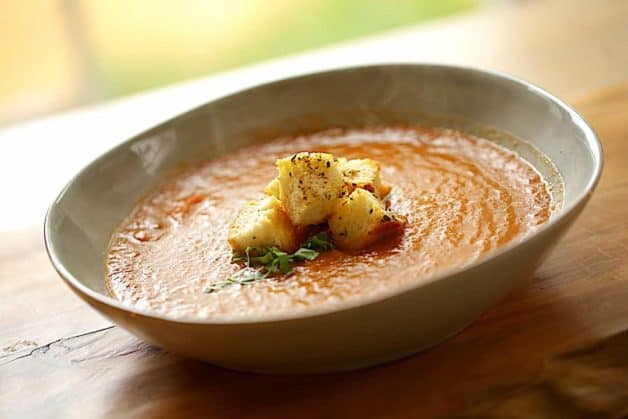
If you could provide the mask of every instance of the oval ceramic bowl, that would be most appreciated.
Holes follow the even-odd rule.
[[[319,372],[359,368],[403,357],[435,344],[462,329],[531,273],[584,207],[597,182],[602,168],[602,149],[594,133],[575,112],[558,99],[525,82],[503,75],[474,69],[434,65],[381,65],[337,70],[298,77],[263,85],[211,102],[149,130],[111,150],[80,172],[64,189],[50,207],[45,224],[45,241],[52,264],[71,289],[98,311],[137,336],[177,353],[234,369],[263,372]],[[244,145],[279,135],[337,126],[422,122],[425,114],[441,116],[441,121],[470,120],[526,140],[550,158],[564,180],[564,200],[549,222],[534,233],[460,269],[445,272],[430,278],[417,278],[416,285],[355,304],[347,304],[302,315],[267,315],[243,320],[176,318],[127,306],[107,295],[104,285],[104,258],[112,229],[127,215],[137,200],[174,167],[217,156]],[[547,177],[558,200],[562,187],[545,159],[523,147],[517,151]]]

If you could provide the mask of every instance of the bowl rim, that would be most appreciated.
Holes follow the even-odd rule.
[[[44,219],[44,244],[49,259],[55,270],[64,282],[89,303],[92,300],[115,309],[135,315],[162,321],[193,325],[248,325],[305,319],[342,312],[382,302],[435,282],[475,269],[532,241],[547,231],[553,228],[585,204],[599,182],[604,162],[602,145],[595,132],[581,115],[563,101],[545,90],[523,79],[498,71],[469,66],[423,62],[391,62],[352,66],[341,66],[321,71],[307,72],[254,85],[209,100],[200,105],[177,114],[132,136],[107,150],[85,166],[68,181],[49,206]],[[197,318],[189,316],[178,317],[153,310],[142,309],[125,304],[108,295],[93,290],[81,282],[66,268],[57,255],[54,243],[51,221],[53,210],[69,188],[88,171],[119,150],[125,148],[150,132],[202,108],[210,103],[222,100],[257,89],[288,81],[297,81],[315,76],[323,76],[327,74],[360,70],[396,68],[427,68],[447,71],[470,72],[476,75],[500,79],[513,83],[557,105],[570,116],[573,124],[583,133],[594,161],[594,166],[586,185],[570,204],[561,208],[559,212],[546,223],[534,231],[518,240],[516,239],[486,254],[470,263],[458,267],[446,268],[436,274],[427,276],[423,280],[354,301],[341,301],[335,304],[309,308],[305,311],[260,314],[244,316],[238,315],[220,315],[215,318]]]

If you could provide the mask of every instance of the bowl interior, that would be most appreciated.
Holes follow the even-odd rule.
[[[496,74],[455,67],[424,65],[386,65],[347,69],[309,75],[261,86],[212,102],[151,129],[105,154],[79,173],[62,192],[50,208],[46,226],[47,245],[57,265],[93,291],[104,294],[103,269],[105,255],[111,232],[138,200],[166,174],[177,167],[216,157],[244,145],[278,136],[333,127],[346,127],[374,124],[424,123],[434,125],[458,127],[487,137],[515,150],[534,165],[550,183],[555,201],[561,206],[554,215],[570,209],[589,193],[600,173],[601,151],[594,135],[580,117],[561,103],[533,86]],[[512,136],[526,140],[532,146],[513,140]]]

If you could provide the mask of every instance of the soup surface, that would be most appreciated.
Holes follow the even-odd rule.
[[[245,148],[175,174],[139,203],[130,215],[114,232],[106,261],[106,281],[111,294],[129,305],[182,317],[244,317],[258,314],[298,312],[321,306],[333,306],[342,301],[361,300],[421,281],[440,270],[468,264],[484,254],[530,232],[549,219],[552,207],[551,196],[541,175],[528,163],[514,153],[486,140],[455,130],[418,127],[381,127],[349,130],[331,130],[290,138],[283,138]],[[391,197],[391,208],[407,217],[408,223],[403,234],[359,253],[348,253],[337,250],[322,253],[316,260],[298,265],[291,276],[265,279],[249,285],[235,285],[210,294],[203,292],[207,286],[230,276],[241,267],[231,262],[231,249],[226,239],[229,226],[239,209],[247,202],[261,197],[263,188],[276,174],[275,160],[298,151],[322,151],[348,158],[370,158],[381,162],[383,180],[394,185]]]

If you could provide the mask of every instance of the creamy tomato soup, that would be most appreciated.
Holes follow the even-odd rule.
[[[533,230],[548,220],[551,212],[551,196],[541,175],[527,162],[512,152],[483,139],[455,130],[418,127],[379,128],[332,130],[290,138],[282,138],[236,151],[174,175],[139,203],[113,234],[106,261],[106,282],[111,294],[122,301],[136,307],[184,317],[233,317],[272,313],[303,312],[313,307],[332,306],[341,301],[356,301],[419,282],[443,269],[462,266],[499,247]],[[263,188],[276,174],[275,159],[301,151],[322,151],[348,158],[371,158],[381,163],[383,180],[394,186],[390,196],[391,209],[408,217],[404,232],[361,252],[328,251],[322,253],[317,259],[297,265],[292,275],[267,278],[248,285],[234,285],[209,295],[203,290],[212,283],[228,277],[242,267],[231,262],[232,252],[226,239],[229,226],[239,209],[247,202],[261,197]]]

